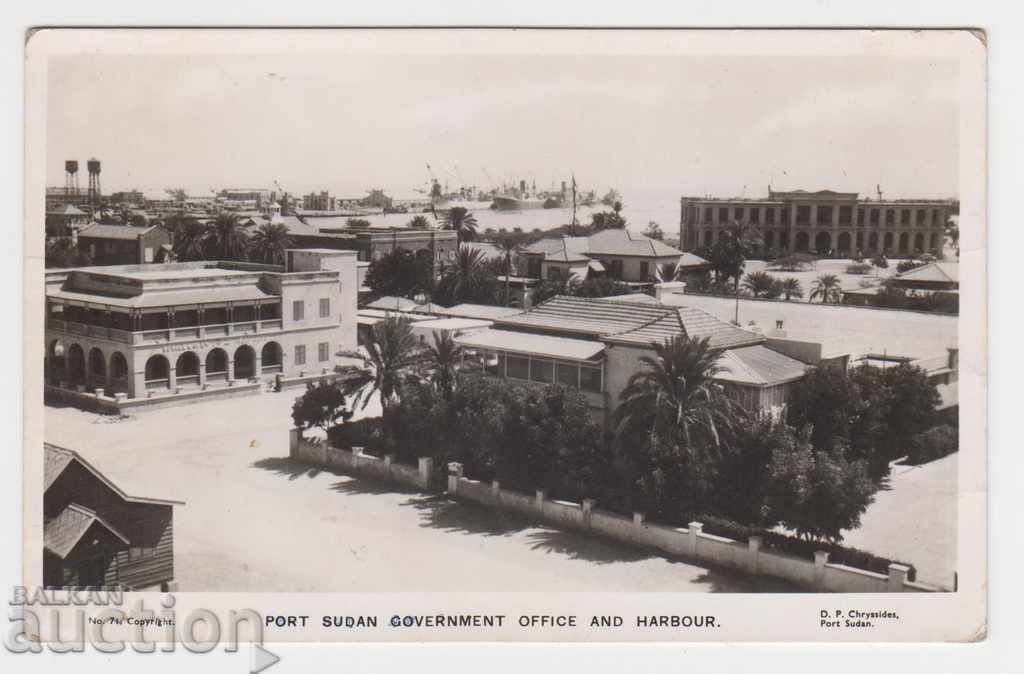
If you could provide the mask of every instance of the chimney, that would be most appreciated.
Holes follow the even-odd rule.
[[[664,303],[668,296],[674,294],[682,294],[685,292],[686,282],[673,281],[675,282],[668,282],[654,284],[655,298],[659,303]]]

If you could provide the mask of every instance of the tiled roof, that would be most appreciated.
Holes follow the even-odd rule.
[[[474,304],[470,303],[465,303],[449,307],[445,307],[435,306],[433,310],[434,314],[465,318],[485,319],[489,320],[499,318],[503,318],[519,314],[523,312],[521,308]]]
[[[668,308],[627,302],[601,301],[567,296],[556,296],[519,315],[496,320],[498,324],[515,328],[545,330],[600,336],[615,334],[641,327],[659,319],[672,311]]]
[[[113,240],[137,240],[139,236],[147,233],[155,227],[137,227],[125,225],[115,225],[91,224],[79,230],[79,237],[84,238],[110,239]]]
[[[717,363],[724,370],[715,376],[715,379],[739,383],[759,385],[772,385],[785,383],[803,377],[809,366],[799,361],[761,345],[756,345],[732,349],[723,352]]]
[[[44,525],[44,548],[53,554],[63,559],[71,552],[85,534],[95,523],[107,529],[115,537],[121,540],[125,546],[129,546],[129,539],[93,511],[77,504],[71,503],[57,516]]]
[[[647,257],[675,257],[684,255],[682,252],[662,242],[625,229],[607,229],[587,237],[563,237],[559,239],[543,239],[526,248],[524,252],[528,254],[544,254],[546,259],[556,259],[566,262],[566,257],[589,255],[595,256],[606,255],[640,256]],[[708,263],[695,256],[689,256],[697,261],[686,261],[687,265]]]
[[[129,496],[76,452],[48,443],[44,443],[44,466],[45,488],[49,488],[65,468],[73,461],[77,462],[121,498],[128,502],[167,505],[183,505],[183,502],[165,499]]]
[[[680,256],[682,252],[662,242],[637,233],[632,232],[627,229],[606,229],[589,237],[589,247],[587,253],[598,255],[620,255],[666,257]]]
[[[903,281],[928,282],[958,283],[958,264],[947,262],[933,262],[923,266],[898,274],[893,278]]]
[[[681,253],[679,262],[676,264],[680,267],[710,266],[711,263],[703,258],[688,252]]]
[[[581,361],[597,359],[605,349],[605,345],[597,341],[545,335],[527,334],[503,330],[486,329],[467,333],[456,337],[455,341],[468,348],[474,348],[503,351],[553,358]]]
[[[604,341],[617,343],[646,345],[652,342],[660,342],[680,334],[684,334],[694,339],[708,338],[710,347],[714,349],[726,349],[757,344],[764,341],[763,335],[744,330],[720,319],[702,310],[689,307],[680,307],[670,308],[663,305],[657,305],[668,310],[663,317],[653,322],[629,331],[604,337]]]

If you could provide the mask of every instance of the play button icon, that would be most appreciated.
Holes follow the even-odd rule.
[[[279,657],[268,651],[258,644],[253,644],[253,664],[251,670],[251,674],[257,674],[265,670],[280,661]]]

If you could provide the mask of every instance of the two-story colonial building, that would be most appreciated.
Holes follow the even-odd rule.
[[[55,394],[65,389],[119,403],[156,397],[172,403],[174,395],[193,400],[211,396],[236,386],[277,378],[292,379],[328,372],[334,368],[337,351],[356,347],[356,253],[345,250],[288,250],[286,267],[232,262],[193,262],[54,270],[46,273],[46,382]]]

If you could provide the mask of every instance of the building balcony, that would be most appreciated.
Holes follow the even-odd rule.
[[[129,331],[111,327],[97,326],[48,317],[46,324],[47,330],[75,336],[92,337],[132,345],[142,345],[166,342],[189,341],[201,339],[239,335],[250,335],[281,330],[283,324],[281,319],[239,322],[222,324],[164,328],[136,331]]]

